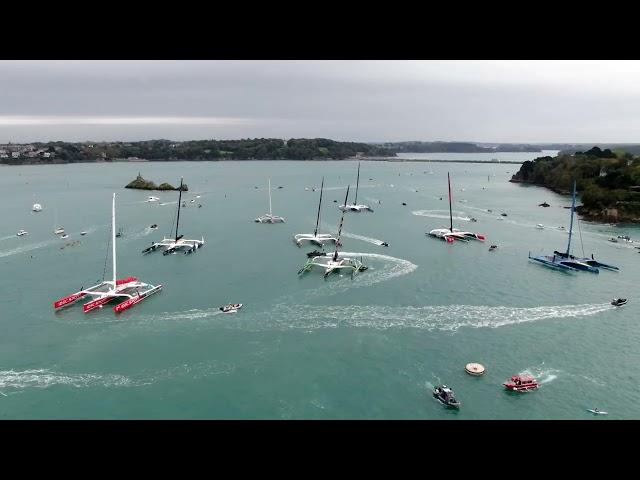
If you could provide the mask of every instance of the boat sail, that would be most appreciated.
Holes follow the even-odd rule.
[[[177,211],[175,231],[175,236],[169,238],[165,237],[159,242],[153,242],[152,245],[144,249],[141,253],[146,254],[154,251],[159,248],[164,247],[163,255],[167,255],[178,251],[179,250],[183,250],[185,254],[189,254],[195,252],[198,248],[202,248],[205,242],[203,237],[199,240],[194,240],[184,239],[183,235],[179,235],[179,224],[181,205],[184,206],[181,201],[181,196],[183,189],[183,178],[181,178],[179,193],[179,197],[177,205]]]
[[[135,277],[131,276],[121,279],[117,279],[115,211],[115,199],[116,195],[114,192],[112,204],[112,227],[111,232],[112,254],[112,280],[104,280],[100,283],[91,287],[84,289],[53,302],[54,309],[58,310],[73,304],[82,298],[88,295],[96,298],[82,306],[85,313],[101,307],[104,305],[117,298],[125,300],[114,306],[114,312],[119,313],[130,308],[148,297],[158,292],[162,289],[162,285],[156,286],[141,282]]]
[[[448,243],[452,243],[456,240],[466,242],[470,240],[475,240],[484,241],[485,237],[484,235],[467,231],[458,230],[453,227],[452,210],[452,199],[450,179],[450,175],[448,171],[449,208],[450,214],[450,224],[449,228],[432,229],[427,235],[440,239]]]
[[[255,219],[255,222],[262,223],[284,223],[285,219],[280,216],[273,216],[272,212],[271,189],[270,178],[268,180],[268,186],[269,208],[269,213],[261,216]]]
[[[610,270],[619,270],[618,267],[597,261],[592,254],[591,258],[586,257],[582,258],[571,255],[571,242],[573,234],[573,220],[575,211],[576,191],[576,180],[574,179],[573,185],[572,202],[570,218],[570,225],[568,243],[566,252],[554,251],[553,255],[548,255],[532,256],[529,252],[529,260],[551,268],[567,271],[588,271],[594,273],[599,273],[599,268],[604,268]]]
[[[354,203],[350,205],[344,204],[339,206],[338,208],[343,211],[356,211],[354,212],[368,211],[373,212],[373,210],[370,206],[362,204],[357,204],[357,200],[359,185],[360,163],[359,161],[358,166],[357,177],[356,192],[355,196]]]
[[[330,242],[336,243],[337,239],[330,234],[323,234],[319,233],[320,219],[323,191],[324,177],[322,177],[322,181],[321,185],[319,202],[318,207],[316,224],[315,229],[313,234],[298,234],[294,235],[294,240],[299,247],[306,241],[314,244],[320,246]]]
[[[297,273],[301,275],[315,267],[324,269],[324,278],[326,279],[332,272],[344,270],[350,270],[352,279],[357,272],[365,271],[368,267],[364,266],[363,261],[353,258],[339,256],[340,239],[344,218],[344,214],[346,210],[343,210],[339,226],[337,239],[335,246],[335,252],[331,255],[319,255],[309,258],[305,264]],[[350,186],[348,186],[345,199],[345,206],[347,203]]]

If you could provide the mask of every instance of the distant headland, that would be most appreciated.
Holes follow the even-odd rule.
[[[163,191],[176,190],[180,190],[180,187],[174,187],[167,183],[163,183],[157,186],[154,182],[146,180],[139,173],[136,179],[135,179],[125,186],[125,188],[145,190],[158,190]],[[182,184],[182,191],[188,191],[188,187],[186,184]]]
[[[519,171],[512,176],[511,182],[541,185],[561,194],[570,194],[574,178],[583,204],[575,210],[588,220],[603,222],[628,223],[640,223],[640,158],[627,151],[619,150],[601,149],[597,146],[583,152],[579,151],[572,154],[560,152],[556,157],[542,157],[523,163]]]

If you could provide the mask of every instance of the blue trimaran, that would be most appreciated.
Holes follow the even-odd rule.
[[[618,267],[602,263],[595,260],[592,253],[591,258],[579,258],[570,254],[573,220],[575,210],[576,190],[576,182],[574,179],[573,190],[573,194],[571,210],[569,236],[568,244],[566,253],[555,251],[553,255],[542,255],[532,257],[529,252],[529,260],[539,263],[548,267],[566,271],[588,271],[594,273],[599,273],[599,268],[603,268],[611,270],[619,270]]]

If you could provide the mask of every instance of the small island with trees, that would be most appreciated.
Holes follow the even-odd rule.
[[[180,190],[180,187],[174,187],[168,183],[164,183],[157,185],[152,181],[145,180],[139,173],[136,179],[127,184],[125,188],[145,190],[159,190],[161,191]],[[188,191],[188,187],[185,183],[182,186],[182,191]]]
[[[511,177],[511,182],[540,185],[562,194],[570,194],[574,178],[582,204],[575,210],[586,219],[594,221],[624,223],[640,223],[640,158],[622,150],[601,149],[596,146],[587,151],[571,154],[562,152],[556,157],[547,156],[524,162],[518,172]]]

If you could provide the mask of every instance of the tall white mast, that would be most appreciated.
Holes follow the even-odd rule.
[[[112,214],[112,242],[113,272],[113,288],[116,289],[116,244],[115,221],[115,198],[117,194],[113,193]]]
[[[270,177],[268,180],[269,199],[269,214],[272,215],[272,209],[271,196]]]

